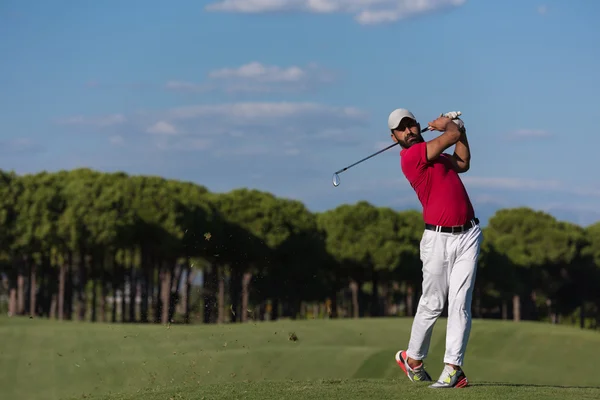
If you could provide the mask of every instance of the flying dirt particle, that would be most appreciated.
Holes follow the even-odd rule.
[[[210,232],[208,232],[204,234],[204,236],[205,240],[209,241],[211,239],[212,235]]]
[[[289,335],[288,340],[296,342],[297,340],[298,342],[298,338],[297,335],[293,332],[292,331]]]

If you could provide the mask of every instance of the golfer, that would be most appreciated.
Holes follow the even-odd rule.
[[[434,325],[441,314],[447,298],[448,302],[448,314],[444,362],[445,366],[438,380],[428,387],[435,388],[461,388],[467,386],[468,381],[462,367],[471,327],[471,313],[472,293],[476,276],[477,262],[483,236],[471,202],[459,175],[470,168],[470,150],[463,121],[442,116],[429,123],[430,128],[444,133],[426,143],[422,137],[420,124],[412,113],[405,109],[396,109],[389,116],[388,123],[392,139],[400,144],[401,169],[422,204],[425,227],[420,244],[420,255],[423,275],[422,290],[407,349],[398,351],[395,357],[398,364],[411,381],[433,381],[424,368],[423,360],[427,357]],[[453,145],[455,149],[453,155],[443,152]]]

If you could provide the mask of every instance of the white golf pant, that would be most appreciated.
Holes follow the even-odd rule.
[[[471,312],[472,294],[476,276],[477,261],[483,236],[481,228],[477,225],[462,233],[447,233],[425,230],[420,243],[420,252],[423,265],[423,274],[422,293],[414,320],[407,353],[410,358],[421,361],[427,357],[434,325],[443,310],[447,297],[448,301],[448,314],[444,363],[462,366],[471,328]]]

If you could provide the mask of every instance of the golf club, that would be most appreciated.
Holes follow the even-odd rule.
[[[400,144],[397,142],[392,144],[387,147],[380,150],[338,171],[333,174],[333,186],[336,187],[340,185],[340,179],[339,174],[360,163],[397,145]],[[458,117],[463,114],[459,111],[454,112],[449,112],[441,115],[447,116],[453,119],[459,118]],[[429,126],[428,127],[421,129],[421,134],[432,129]]]

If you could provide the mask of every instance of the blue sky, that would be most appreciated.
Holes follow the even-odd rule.
[[[599,1],[357,0],[248,0],[172,1],[141,0],[91,2],[3,0],[0,4],[0,167],[21,173],[89,167],[104,171],[122,170],[134,174],[151,174],[197,182],[218,193],[240,187],[256,188],[303,201],[311,210],[319,211],[362,200],[399,209],[420,208],[415,195],[401,173],[398,148],[393,148],[343,173],[340,187],[331,186],[332,173],[390,144],[386,116],[396,107],[410,108],[424,124],[443,112],[461,110],[472,148],[472,169],[462,176],[478,212],[485,215],[500,207],[526,205],[584,225],[600,220],[600,184],[595,173],[599,140],[597,129],[600,52]]]

